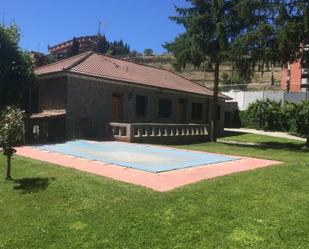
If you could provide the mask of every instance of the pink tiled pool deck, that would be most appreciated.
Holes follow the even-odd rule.
[[[221,176],[255,169],[279,164],[283,162],[238,156],[239,160],[230,161],[205,165],[194,167],[174,170],[165,172],[157,173],[148,172],[122,166],[83,158],[50,151],[37,149],[34,147],[25,146],[17,148],[17,155],[38,160],[43,161],[62,166],[110,178],[116,180],[146,187],[160,192],[169,191],[181,186],[198,182],[202,180],[209,179]],[[189,151],[185,150],[179,149],[179,151]]]

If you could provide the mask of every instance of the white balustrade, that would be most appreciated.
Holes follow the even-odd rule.
[[[195,136],[208,136],[208,125],[204,124],[175,124],[153,123],[110,123],[111,130],[111,134],[114,139],[119,140],[129,141],[131,142],[135,140],[140,138],[157,137],[172,137]]]

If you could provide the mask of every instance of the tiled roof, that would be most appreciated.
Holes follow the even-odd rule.
[[[168,71],[138,64],[131,62],[91,52],[86,52],[79,55],[62,60],[36,69],[35,72],[38,76],[52,73],[66,71],[85,75],[117,80],[135,84],[139,84],[143,85],[181,91],[191,93],[195,93],[209,96],[213,94],[213,91],[190,81],[178,75]],[[228,97],[219,93],[219,97],[228,98]]]
[[[41,75],[59,72],[67,70],[73,66],[77,64],[92,53],[93,52],[87,52],[61,60],[54,63],[49,64],[35,69],[35,73],[40,76]]]

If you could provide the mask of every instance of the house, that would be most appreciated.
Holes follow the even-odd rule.
[[[212,107],[212,90],[201,86],[171,72],[118,59],[93,52],[84,52],[84,53],[35,69],[39,79],[39,86],[34,95],[39,97],[34,101],[36,112],[32,114],[28,125],[29,136],[38,141],[55,141],[60,139],[81,138],[93,138],[98,139],[111,138],[128,141],[137,141],[143,139],[157,139],[161,141],[172,137],[177,140],[204,138],[208,137],[208,126],[210,115],[209,107]],[[218,134],[223,132],[223,123],[224,103],[227,96],[219,94],[219,105],[215,107],[217,111],[217,121],[216,125]]]
[[[55,56],[55,58],[59,59],[67,57],[67,54],[73,43],[73,39],[63,42],[53,46],[48,46],[48,52],[54,56]],[[83,36],[74,38],[76,39],[76,40],[79,44],[79,51],[81,52],[92,51],[96,48],[99,36],[97,35],[94,35],[90,36]]]
[[[287,67],[283,67],[282,72],[281,82],[280,86],[282,91],[283,90],[289,92],[309,92],[309,68],[306,68],[302,66],[301,61],[302,60],[298,59],[294,62],[290,63]],[[309,49],[309,46],[308,45],[304,47],[305,51]]]
[[[31,51],[30,54],[31,57],[34,62],[35,66],[38,67],[43,65],[48,64],[48,59],[46,55],[40,52],[35,51]]]
[[[300,62],[301,61],[296,61],[288,65],[289,68],[283,68],[282,71],[281,83],[280,85],[281,89],[286,91],[293,92],[309,92],[309,69],[307,68],[303,68]]]

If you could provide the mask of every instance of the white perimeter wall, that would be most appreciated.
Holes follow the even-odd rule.
[[[246,92],[242,91],[231,91],[227,92],[221,92],[224,94],[234,99],[226,102],[237,102],[238,104],[238,108],[242,111],[247,109],[250,104],[257,101],[258,100],[267,100],[267,99],[284,102],[301,102],[307,99],[309,100],[309,92],[292,93],[288,93],[280,91],[250,91]]]

